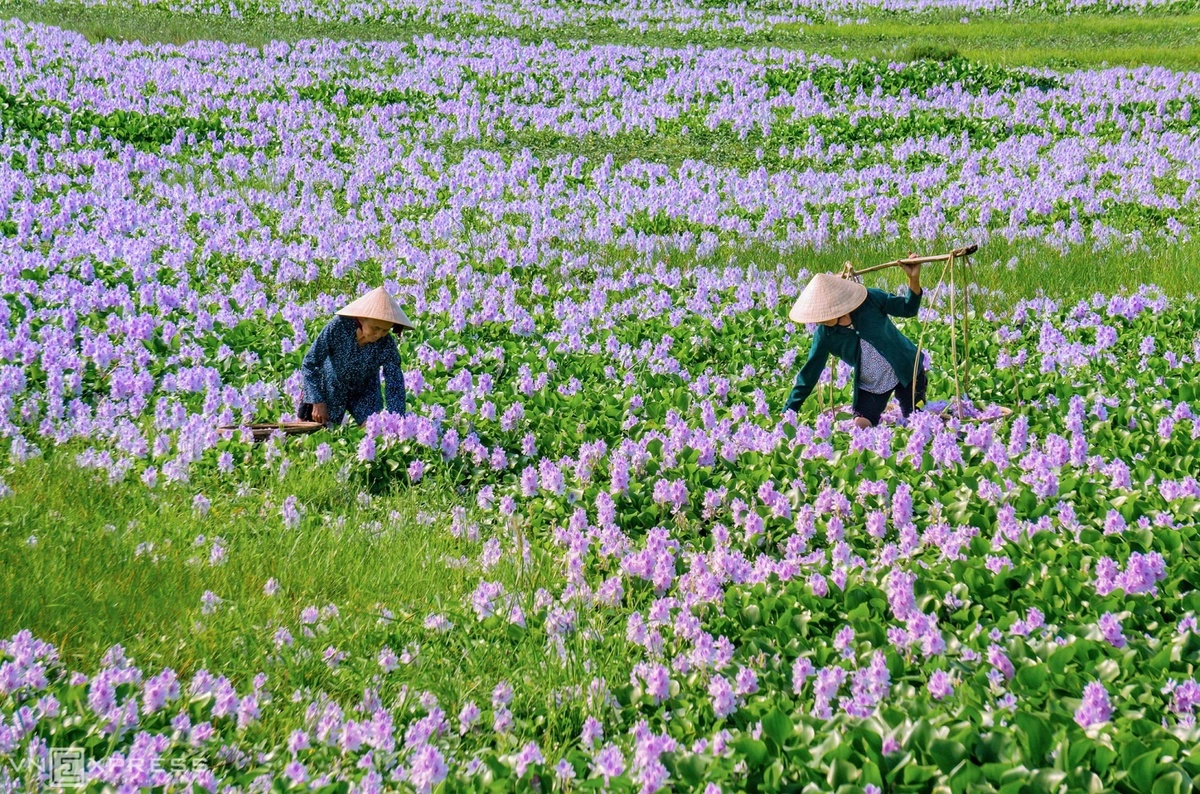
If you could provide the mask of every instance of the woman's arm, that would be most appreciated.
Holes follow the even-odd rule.
[[[814,336],[808,359],[798,373],[784,409],[798,411],[802,404],[815,388],[826,365],[829,355],[828,349],[824,344],[824,337],[819,327]]]
[[[900,265],[905,271],[908,278],[908,294],[904,297],[889,294],[885,300],[882,309],[885,314],[898,317],[912,317],[917,315],[921,301],[922,289],[920,283],[921,264]]]
[[[400,357],[396,347],[392,346],[383,365],[384,389],[385,404],[388,411],[402,415],[406,413],[406,392]]]
[[[302,365],[303,384],[305,401],[315,405],[326,403],[328,396],[325,391],[322,375],[322,368],[330,353],[330,337],[333,327],[333,322],[329,322],[316,338],[303,358]]]

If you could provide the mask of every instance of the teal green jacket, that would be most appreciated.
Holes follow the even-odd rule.
[[[920,303],[920,295],[909,292],[905,298],[872,288],[867,290],[867,299],[856,309],[850,312],[852,325],[848,327],[818,325],[814,334],[808,359],[797,375],[784,410],[798,410],[814,389],[831,353],[854,368],[854,390],[853,407],[858,408],[859,392],[860,339],[865,339],[876,348],[894,369],[901,385],[908,386],[912,381],[917,353],[916,346],[898,330],[888,317],[912,317],[917,315]]]

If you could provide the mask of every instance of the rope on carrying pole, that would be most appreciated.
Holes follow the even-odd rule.
[[[971,375],[970,334],[969,319],[971,312],[969,297],[970,291],[973,284],[970,256],[967,254],[963,256],[965,281],[963,297],[964,301],[963,320],[964,348],[964,359],[963,366],[964,388],[968,400],[970,399]]]
[[[951,326],[951,358],[953,366],[953,375],[957,412],[961,420],[962,417],[962,391],[960,386],[959,363],[957,346],[956,290],[954,260],[953,255],[947,255],[947,262],[950,272],[950,304]]]
[[[950,276],[951,358],[958,415],[962,417],[964,392],[969,398],[970,380],[970,344],[969,327],[970,255],[978,251],[978,244],[954,249],[946,254],[923,256],[910,256],[861,269],[855,269],[851,262],[846,262],[841,273],[843,278],[858,280],[861,275],[893,267],[938,262],[945,262],[934,289],[935,290],[943,284],[948,271]],[[957,347],[958,319],[956,307],[956,297],[955,262],[961,258],[968,267],[964,288],[962,326],[964,348],[963,361],[959,359]],[[915,401],[916,381],[920,368],[925,330],[925,324],[918,319],[920,330],[916,346],[917,350],[910,387],[913,391]],[[961,384],[959,369],[963,369]]]

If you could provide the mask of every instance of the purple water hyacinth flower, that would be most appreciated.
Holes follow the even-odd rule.
[[[466,734],[479,720],[482,712],[474,702],[468,702],[463,706],[458,715],[459,729],[460,734]]]
[[[167,669],[145,683],[143,690],[143,709],[147,714],[151,714],[161,709],[169,702],[179,698],[180,690],[176,674],[171,670]]]
[[[598,775],[604,778],[606,785],[613,777],[618,777],[624,773],[626,768],[625,760],[620,748],[613,744],[608,744],[595,755],[591,763],[592,770]]]
[[[881,539],[886,535],[887,527],[887,520],[886,516],[883,512],[875,510],[868,513],[865,524],[866,531],[872,538]]]
[[[1118,649],[1125,647],[1127,641],[1123,633],[1120,617],[1110,612],[1101,616],[1098,622],[1098,626],[1104,638],[1109,644]]]
[[[1034,607],[1030,607],[1027,611],[1026,618],[1015,621],[1010,630],[1011,633],[1018,636],[1027,636],[1044,625],[1044,615],[1041,611]]]
[[[286,498],[281,508],[284,524],[287,529],[295,529],[299,526],[302,516],[302,510],[298,504],[298,500],[296,496],[292,495]]]
[[[309,736],[307,732],[303,730],[297,729],[290,734],[287,744],[288,750],[294,755],[305,749],[310,748]]]
[[[1000,646],[993,644],[987,648],[987,662],[1007,680],[1011,680],[1015,674],[1015,668],[1005,652]]]
[[[215,730],[209,722],[202,722],[192,727],[188,733],[188,744],[194,747],[201,747],[215,735]]]
[[[897,618],[902,620],[906,619],[916,611],[916,605],[913,589],[916,579],[914,574],[899,570],[893,570],[888,579],[887,590],[889,607]]]
[[[209,511],[211,504],[209,500],[202,494],[196,494],[193,499],[193,508],[196,513],[201,516],[205,516]]]
[[[471,605],[477,616],[481,620],[497,613],[501,606],[501,601],[506,593],[502,584],[495,582],[482,581],[471,597]]]
[[[293,760],[284,767],[284,774],[293,785],[297,786],[305,782],[309,779],[306,767],[298,761]]]
[[[576,776],[575,770],[571,763],[564,758],[557,763],[554,768],[556,779],[565,785],[567,781],[573,780]]]
[[[444,633],[450,631],[454,625],[445,615],[437,614],[430,614],[424,619],[423,624],[424,628],[428,630],[440,633]]]
[[[428,745],[422,745],[413,751],[409,765],[408,780],[420,794],[429,794],[433,787],[442,782],[448,774],[448,768],[441,752],[438,748]]]
[[[1181,725],[1190,726],[1195,724],[1195,710],[1200,707],[1200,682],[1194,679],[1187,680],[1180,682],[1170,679],[1163,689],[1163,693],[1171,695],[1169,706],[1170,711],[1178,717]]]
[[[913,504],[911,487],[906,483],[900,483],[893,494],[891,507],[893,524],[897,527],[902,527],[908,525],[912,519]]]
[[[544,763],[545,759],[538,745],[534,742],[529,742],[518,752],[514,760],[514,770],[518,778],[523,778],[531,765]]]
[[[509,704],[512,700],[514,692],[512,687],[506,681],[502,681],[497,684],[492,693],[492,702],[494,709]]]
[[[737,710],[737,703],[733,688],[722,675],[714,675],[708,684],[708,692],[715,716],[720,720]]]
[[[829,719],[832,715],[830,704],[847,677],[847,672],[841,667],[823,667],[817,673],[816,680],[813,687],[814,703],[812,709],[813,715],[823,719]]]
[[[631,674],[631,682],[637,685],[637,678],[644,682],[646,693],[651,696],[656,704],[664,701],[670,697],[670,689],[671,681],[668,669],[661,665],[643,662],[635,665],[634,670]]]
[[[1116,562],[1106,556],[1097,562],[1095,586],[1098,594],[1103,596],[1117,589],[1123,589],[1127,595],[1157,594],[1156,583],[1166,578],[1166,567],[1164,558],[1157,552],[1142,553],[1133,551],[1128,560],[1125,571],[1121,572]]]
[[[653,490],[653,500],[659,504],[668,505],[673,513],[677,513],[687,505],[688,499],[688,492],[683,479],[670,481],[660,479],[655,484]]]
[[[322,654],[322,660],[330,670],[336,670],[347,657],[347,653],[338,649],[334,646],[328,646]]]
[[[528,498],[536,494],[539,487],[539,480],[537,467],[529,466],[522,471],[521,478],[521,496]]]
[[[811,661],[808,658],[802,657],[796,660],[793,664],[792,671],[792,683],[793,693],[797,695],[801,694],[804,684],[808,679],[814,675],[815,669]]]
[[[1075,711],[1075,722],[1085,728],[1110,721],[1113,713],[1108,693],[1102,683],[1098,681],[1094,681],[1087,684],[1084,689],[1082,706]]]
[[[205,591],[201,599],[202,604],[201,613],[207,615],[215,613],[218,607],[224,600],[211,591]]]
[[[210,566],[217,566],[223,564],[226,560],[227,552],[223,544],[223,539],[219,538],[215,538],[210,549],[209,562]]]
[[[592,749],[598,742],[603,740],[604,733],[602,724],[594,717],[590,715],[585,719],[581,733],[581,743],[585,749]]]
[[[852,626],[845,626],[835,634],[833,646],[836,650],[840,651],[843,658],[849,659],[854,658],[855,654],[854,646],[855,632]]]
[[[872,656],[870,664],[854,672],[851,678],[851,697],[843,701],[842,706],[850,716],[861,717],[870,716],[890,692],[891,684],[890,677],[883,652],[877,651]]]
[[[943,670],[936,670],[931,674],[927,685],[927,689],[932,697],[936,700],[940,701],[952,695],[954,690],[954,681],[950,674]]]
[[[746,667],[741,667],[738,671],[735,677],[735,691],[737,695],[742,696],[754,693],[758,691],[758,678],[753,669]]]

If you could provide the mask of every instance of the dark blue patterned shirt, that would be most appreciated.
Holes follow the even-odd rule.
[[[406,407],[406,395],[400,357],[394,336],[390,333],[378,341],[359,347],[356,337],[357,324],[354,318],[339,315],[329,322],[314,341],[304,358],[302,366],[305,401],[313,404],[324,403],[330,406],[347,406],[355,398],[374,389],[378,395],[381,368],[384,380],[384,394],[387,408],[390,412],[404,414]]]

